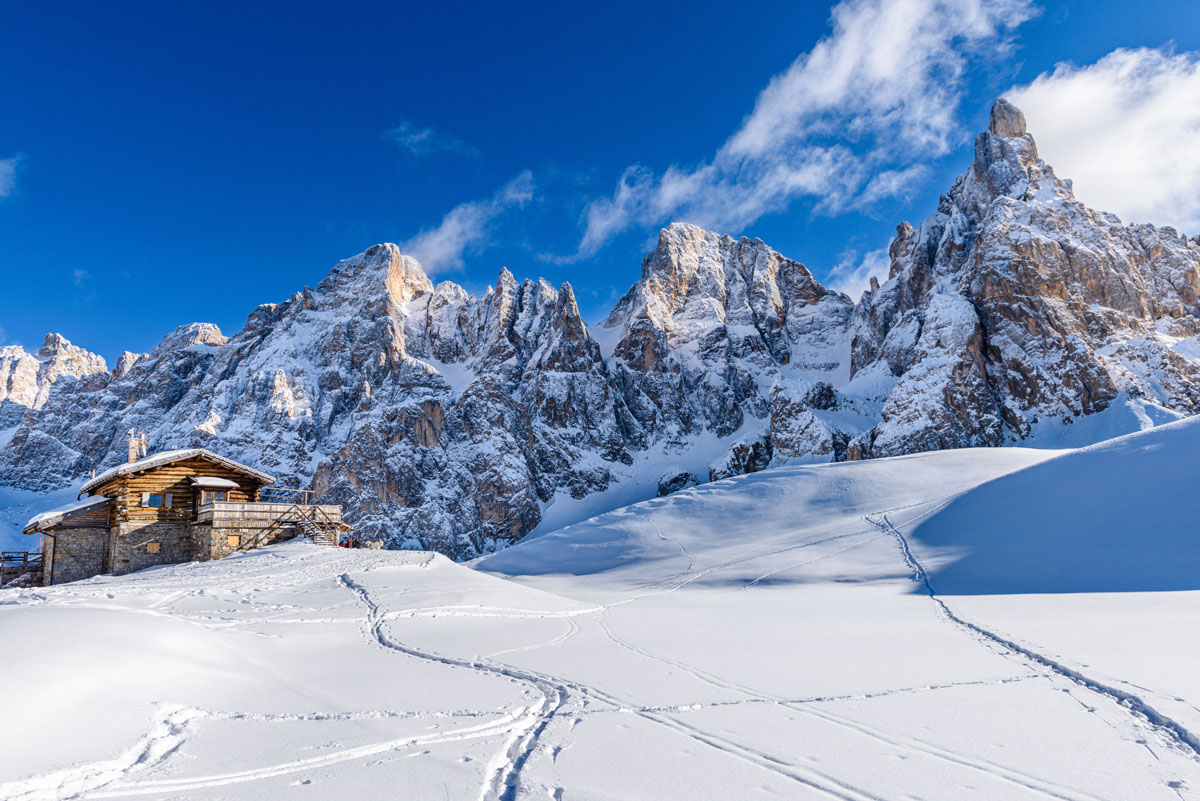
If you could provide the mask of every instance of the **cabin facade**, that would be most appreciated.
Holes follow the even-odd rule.
[[[341,521],[341,506],[307,504],[307,493],[297,490],[276,490],[265,500],[263,491],[275,482],[273,476],[199,448],[164,452],[128,462],[92,478],[81,487],[81,500],[36,516],[24,528],[25,534],[42,534],[42,585],[50,585],[106,574],[120,575],[157,565],[210,560],[302,535],[322,544],[335,545],[340,532],[349,529]]]

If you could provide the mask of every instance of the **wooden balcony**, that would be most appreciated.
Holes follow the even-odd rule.
[[[301,505],[293,503],[247,502],[222,502],[218,501],[200,505],[197,510],[196,523],[211,523],[218,526],[224,523],[258,522],[279,524],[300,523],[302,517],[322,523],[326,521],[333,524],[341,524],[341,507],[337,505]]]

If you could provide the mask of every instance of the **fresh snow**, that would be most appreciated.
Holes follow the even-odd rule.
[[[1200,505],[1193,486],[1200,463],[1200,419],[1191,419],[1079,450],[965,449],[840,464],[782,467],[681,491],[541,535],[466,566],[423,552],[348,551],[291,542],[209,563],[172,566],[53,587],[0,592],[0,685],[8,689],[0,735],[0,799],[359,799],[998,799],[1190,799],[1200,791],[1200,645],[1200,541],[1194,536]]]
[[[1068,418],[1070,422],[1054,419],[1043,420],[1034,424],[1030,435],[1024,444],[1031,447],[1058,449],[1084,447],[1110,439],[1181,420],[1183,415],[1142,398],[1130,398],[1123,395],[1102,412],[1076,418]]]
[[[452,396],[455,400],[460,397],[465,391],[478,377],[477,373],[465,363],[445,363],[430,357],[424,360],[433,367],[451,387]]]
[[[24,528],[29,528],[56,519],[60,519],[73,512],[88,509],[98,508],[111,503],[111,499],[105,496],[89,496],[40,513],[32,517],[26,524]]]
[[[762,433],[761,429],[757,432],[748,425],[729,436],[719,437],[708,430],[696,435],[684,450],[662,442],[645,451],[635,452],[633,464],[629,466],[604,463],[616,479],[607,489],[574,499],[567,491],[559,490],[542,509],[542,522],[526,536],[526,540],[600,514],[655,496],[658,490],[658,481],[666,473],[685,469],[700,483],[708,482],[708,465],[727,453],[731,445],[740,440],[751,439]]]

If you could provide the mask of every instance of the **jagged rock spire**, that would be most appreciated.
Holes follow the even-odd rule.
[[[1012,137],[1018,137],[1026,134],[1026,123],[1024,115],[1018,108],[1003,98],[998,98],[993,104],[990,115],[989,132],[999,136]]]

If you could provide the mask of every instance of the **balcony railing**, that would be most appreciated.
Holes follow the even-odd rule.
[[[311,511],[316,511],[319,518],[326,519],[336,523],[341,521],[341,507],[337,505],[308,505],[291,502],[280,503],[266,502],[224,502],[218,501],[199,505],[197,509],[196,523],[210,522],[214,523],[248,521],[275,523],[297,523],[302,516],[310,516]]]

